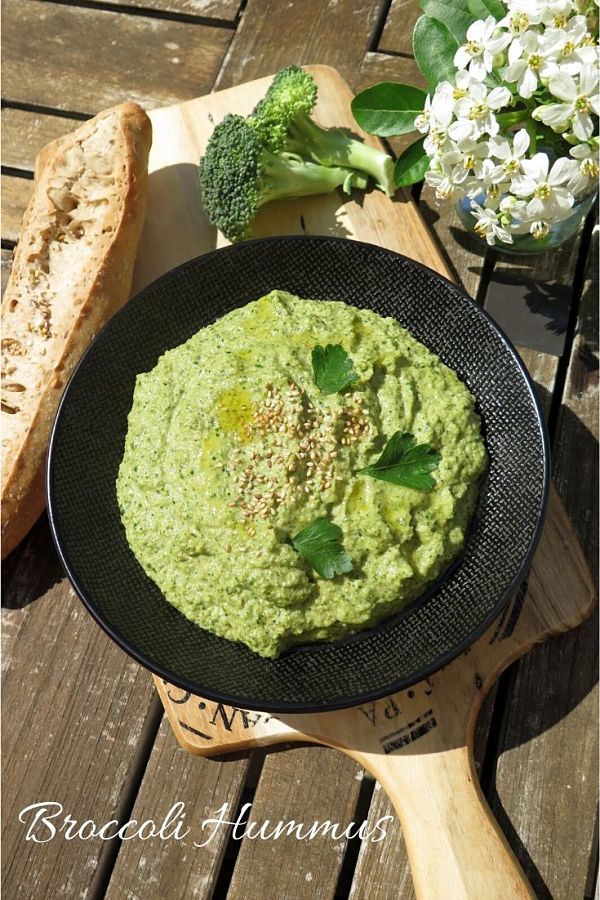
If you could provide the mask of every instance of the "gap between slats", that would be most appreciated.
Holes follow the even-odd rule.
[[[93,10],[117,13],[126,15],[166,20],[196,25],[207,26],[235,31],[239,22],[240,10],[234,20],[207,17],[191,14],[160,10],[154,8],[133,6],[114,3],[104,3],[93,0],[41,0],[41,2]]]

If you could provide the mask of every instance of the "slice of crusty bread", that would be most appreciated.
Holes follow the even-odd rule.
[[[151,142],[151,123],[144,111],[134,103],[125,103],[105,111],[43,150],[37,163],[34,192],[25,214],[2,307],[2,559],[20,542],[45,507],[44,476],[45,455],[51,428],[63,388],[81,355],[104,323],[129,298],[134,264],[145,212],[148,156]]]

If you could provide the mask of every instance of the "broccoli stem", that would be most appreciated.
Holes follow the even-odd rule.
[[[339,167],[327,167],[300,159],[294,155],[285,154],[277,155],[265,152],[262,159],[263,169],[260,181],[260,196],[256,206],[261,206],[273,200],[283,198],[293,198],[330,192],[341,186],[348,195],[353,187],[365,190],[367,179],[363,174],[352,169]]]
[[[309,116],[299,116],[288,126],[288,133],[294,146],[304,146],[303,155],[309,154],[314,160],[326,166],[336,165],[360,170],[373,177],[377,186],[389,196],[393,195],[395,188],[393,176],[394,172],[394,162],[387,154],[353,138],[339,128],[323,128],[316,124]]]

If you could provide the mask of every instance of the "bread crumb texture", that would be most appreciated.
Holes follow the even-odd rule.
[[[43,510],[43,465],[49,433],[62,391],[79,358],[105,321],[129,298],[132,272],[144,216],[148,157],[151,140],[151,123],[142,109],[134,103],[124,103],[93,118],[46,148],[39,154],[33,195],[26,211],[2,307],[2,537],[10,548]],[[34,484],[39,497],[28,498]]]
[[[118,170],[124,156],[119,151],[118,111],[113,112],[81,130],[81,136],[64,153],[58,152],[42,175],[40,187],[21,237],[20,252],[24,254],[24,265],[13,274],[3,306],[2,341],[2,402],[3,422],[2,446],[5,454],[22,441],[28,424],[30,403],[36,403],[48,372],[59,364],[66,336],[70,331],[97,275],[95,258],[103,256],[121,212],[123,197],[118,185],[123,173]]]

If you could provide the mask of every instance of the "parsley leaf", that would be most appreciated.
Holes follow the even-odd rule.
[[[324,517],[319,517],[299,532],[292,540],[292,545],[305,560],[318,574],[327,579],[350,572],[353,565],[351,557],[344,551],[342,543],[343,533],[339,527]]]
[[[436,482],[429,473],[438,466],[441,456],[434,448],[427,444],[417,445],[414,436],[407,432],[396,432],[389,440],[380,457],[376,462],[359,470],[358,474],[365,474],[377,479],[425,492],[430,490],[434,487]]]
[[[325,394],[333,394],[341,391],[358,380],[358,375],[354,369],[354,363],[342,346],[328,344],[325,348],[317,344],[312,351],[312,363],[315,383]]]

